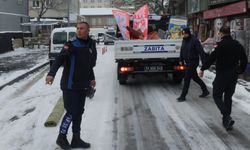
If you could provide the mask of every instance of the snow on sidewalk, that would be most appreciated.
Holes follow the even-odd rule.
[[[245,81],[241,79],[238,79],[238,82],[236,86],[235,92],[233,96],[233,104],[240,108],[247,113],[250,114],[250,90],[247,89],[250,89],[250,82]],[[215,73],[214,73],[210,71],[206,70],[204,73],[204,75],[203,79],[207,86],[211,88],[213,87],[212,83],[215,77]]]
[[[16,49],[13,51],[5,53],[0,55],[0,86],[5,84],[16,78],[21,75],[45,63],[48,61],[48,51],[43,47],[40,49],[36,49],[20,48]],[[13,69],[17,64],[21,66],[20,67],[16,69]],[[21,67],[23,66],[28,66],[26,67]],[[32,62],[29,61],[32,60]],[[8,70],[6,70],[7,67]],[[9,71],[10,68],[11,71]]]

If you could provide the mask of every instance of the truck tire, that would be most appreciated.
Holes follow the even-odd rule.
[[[127,80],[119,80],[119,84],[121,85],[125,85],[127,82]]]
[[[124,74],[122,74],[118,72],[118,76],[119,84],[123,85],[127,83],[128,77],[128,75]]]
[[[180,84],[182,81],[184,76],[183,73],[176,72],[172,74],[173,80],[175,83]]]

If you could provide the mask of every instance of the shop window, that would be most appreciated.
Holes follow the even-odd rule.
[[[31,5],[35,8],[39,8],[40,7],[40,3],[39,0],[33,0],[33,5]]]

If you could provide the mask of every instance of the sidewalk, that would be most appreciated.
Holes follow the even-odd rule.
[[[0,85],[4,84],[9,81],[12,80],[18,76],[25,73],[29,71],[33,68],[42,64],[48,61],[48,51],[46,48],[42,49],[34,49],[22,48],[18,48],[13,51],[1,54],[0,55]]]
[[[250,81],[250,62],[247,67],[246,71],[243,76],[244,80],[248,81],[249,83]]]

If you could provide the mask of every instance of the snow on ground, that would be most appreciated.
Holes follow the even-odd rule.
[[[112,46],[108,46],[108,52],[103,55],[99,51],[97,65],[95,69],[97,84],[97,89],[95,97],[91,100],[87,99],[86,102],[85,112],[83,116],[82,131],[82,135],[84,139],[92,144],[91,150],[116,150],[121,148],[116,146],[114,139],[128,141],[124,143],[124,147],[131,142],[129,138],[131,136],[138,138],[156,130],[151,130],[150,124],[152,121],[147,117],[145,121],[143,117],[136,118],[136,111],[141,116],[146,116],[150,113],[148,117],[160,117],[155,119],[159,128],[161,134],[170,148],[175,149],[181,148],[185,149],[185,146],[192,146],[188,149],[197,149],[203,145],[203,149],[221,146],[221,149],[226,149],[225,145],[210,128],[205,124],[211,120],[208,118],[206,123],[193,108],[196,107],[186,103],[177,103],[175,100],[176,96],[180,91],[179,86],[165,85],[162,87],[155,87],[159,84],[150,84],[146,83],[142,86],[126,86],[117,86],[116,75],[116,67],[113,56]],[[6,87],[0,91],[0,134],[1,138],[0,143],[0,149],[9,150],[52,150],[57,147],[55,143],[58,133],[58,127],[47,128],[43,125],[54,106],[61,95],[59,84],[62,70],[60,69],[52,86],[45,85],[45,78],[48,71],[46,67],[41,73],[35,73],[27,78],[13,85]],[[242,109],[250,115],[250,95],[243,85],[238,85],[234,97],[234,105]],[[139,124],[131,125],[127,127],[129,130],[141,131],[141,134],[127,133],[120,125],[128,120],[128,116],[132,116],[134,121]],[[206,70],[204,80],[208,86],[212,87],[212,82],[215,74]],[[138,97],[138,105],[131,103],[131,101],[134,97]],[[144,129],[139,126],[140,121],[145,123]],[[142,150],[140,146],[143,147],[142,143],[137,146],[138,150]],[[70,129],[68,139],[71,139],[72,134]],[[203,101],[196,101],[193,105],[197,105]],[[161,143],[163,139],[152,139]],[[133,105],[134,110],[130,110],[129,105]],[[140,112],[144,107],[148,110],[144,112]],[[126,99],[117,100],[122,93],[121,97]],[[186,138],[188,143],[182,143]],[[97,47],[100,51],[102,44]],[[121,105],[128,103],[123,108]],[[145,130],[151,131],[146,134]],[[121,111],[125,109],[125,114]],[[215,108],[212,102],[212,108]],[[114,118],[116,114],[118,118]],[[115,132],[119,132],[118,136]],[[246,81],[245,84],[250,84]],[[135,90],[134,92],[130,88]],[[115,106],[120,105],[120,107]]]
[[[250,114],[250,91],[246,90],[249,89],[250,89],[250,82],[245,81],[241,79],[238,79],[238,83],[237,83],[235,92],[233,96],[233,105],[234,103],[237,107],[241,107],[246,113]],[[212,88],[212,83],[215,77],[215,73],[214,73],[210,71],[206,70],[204,74],[204,76],[203,80],[205,81],[206,85]]]
[[[57,101],[62,94],[59,85],[62,69],[62,67],[58,72],[56,78],[52,86],[45,85],[45,78],[48,70],[45,68],[40,74],[36,73],[26,79],[28,80],[23,80],[13,85],[6,87],[0,91],[0,133],[1,137],[0,144],[0,149],[11,150],[29,150],[33,149],[40,150],[52,150],[57,147],[55,143],[58,133],[58,126],[53,128],[48,128],[44,127],[44,123],[46,120]],[[94,143],[98,140],[98,143],[92,146],[92,149],[111,149],[112,145],[112,119],[113,102],[108,100],[113,99],[113,88],[107,88],[104,92],[97,90],[95,97],[91,100],[87,100],[86,105],[85,114],[89,117],[87,118],[83,117],[83,124],[82,128],[85,133],[83,137],[89,140],[89,142]],[[113,53],[107,53],[104,56],[99,53],[96,70],[100,70],[96,72],[97,84],[97,89],[102,86],[111,84],[115,71],[115,67],[113,58]],[[102,76],[103,72],[105,74],[110,74],[110,76]],[[70,128],[69,133],[69,137],[72,136]],[[102,68],[104,64],[108,68]],[[103,64],[99,66],[99,68],[98,64]],[[89,107],[93,109],[88,109]],[[84,130],[86,128],[89,130]],[[112,66],[108,65],[112,64]]]
[[[39,149],[52,149],[46,147],[50,146],[44,143],[54,140],[55,136],[49,136],[56,132],[54,129],[46,128],[43,125],[46,119],[53,108],[56,102],[61,95],[59,87],[59,78],[56,78],[55,83],[52,87],[45,85],[44,78],[45,73],[41,74],[35,74],[27,79],[28,80],[23,80],[11,86],[7,87],[0,91],[1,98],[0,99],[1,104],[0,115],[0,133],[1,137],[0,145],[0,149],[11,150],[16,150],[20,149],[24,150]]]
[[[5,70],[1,70],[1,68],[3,69],[6,69],[5,66],[0,67],[0,86],[5,84],[19,76],[41,65],[48,61],[48,55],[47,55],[47,51],[45,46],[41,46],[41,48],[39,49],[18,48],[13,51],[9,52],[0,55],[0,58],[1,60],[5,60],[6,62],[2,62],[3,64],[2,65],[4,65],[4,63],[6,63],[7,65],[10,65],[11,68],[10,68],[8,70],[11,69],[12,71],[5,71]],[[30,64],[26,64],[29,63],[29,61],[27,62],[23,60],[33,59],[32,62],[30,62]],[[17,68],[17,69],[11,69],[12,68],[17,66],[17,64],[20,65],[20,68]],[[32,58],[32,54],[36,54],[36,55],[33,55],[33,56],[38,56],[38,58]],[[22,66],[26,66],[27,65],[27,67],[25,67],[25,69],[22,68]],[[14,64],[14,66],[12,67],[12,64]],[[1,64],[0,65],[1,66]],[[8,66],[7,67],[8,68]]]

